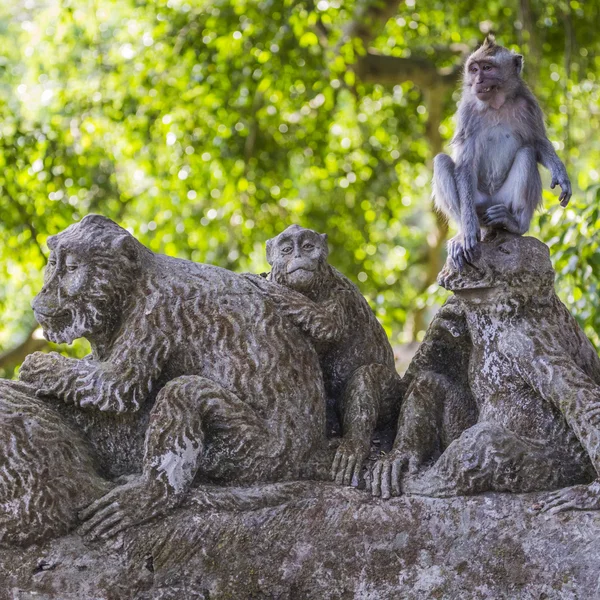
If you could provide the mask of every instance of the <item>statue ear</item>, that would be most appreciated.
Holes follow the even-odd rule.
[[[273,264],[274,241],[274,239],[269,239],[266,243],[266,258],[269,265],[272,266]]]
[[[129,262],[136,264],[139,262],[139,257],[137,243],[133,236],[129,235],[116,236],[111,245],[111,249],[117,254],[124,256]]]
[[[326,233],[319,234],[322,243],[323,253],[325,260],[328,256],[329,252],[327,240],[328,240],[328,237]]]
[[[520,74],[523,68],[524,61],[522,55],[516,54],[513,59],[517,74]]]
[[[54,235],[49,237],[48,236],[46,243],[49,249],[51,250],[55,249],[57,241],[56,238],[58,236]]]

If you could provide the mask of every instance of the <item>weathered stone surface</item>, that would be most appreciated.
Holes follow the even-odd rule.
[[[305,497],[286,505],[245,512],[200,512],[189,505],[158,522],[131,529],[111,543],[86,544],[76,535],[65,537],[40,547],[2,552],[0,563],[1,599],[71,600],[230,599],[347,599],[366,600],[407,599],[546,599],[575,600],[600,597],[600,513],[582,512],[542,515],[529,510],[539,495],[488,494],[474,497],[446,499],[404,497],[383,501],[361,491],[324,484],[306,484]]]
[[[319,356],[329,407],[329,423],[333,422],[332,431],[342,434],[332,466],[332,478],[338,483],[348,485],[352,482],[358,483],[365,458],[369,455],[371,437],[376,428],[394,427],[398,415],[402,393],[401,379],[395,369],[393,350],[383,328],[357,286],[327,262],[328,250],[326,235],[293,224],[274,238],[267,241],[267,259],[272,268],[266,278],[248,276],[276,305],[281,313],[295,325],[311,340]]]
[[[153,253],[117,224],[100,215],[90,215],[47,241],[51,250],[43,288],[31,304],[48,340],[69,343],[80,337],[89,339],[93,353],[81,361],[54,352],[29,354],[19,372],[24,404],[46,400],[43,414],[54,427],[47,437],[55,436],[60,444],[77,443],[72,430],[82,433],[99,468],[90,478],[103,477],[113,489],[95,484],[96,501],[79,513],[85,535],[108,537],[123,528],[164,513],[182,501],[192,484],[249,484],[300,478],[314,457],[327,452],[325,433],[325,393],[318,357],[312,346],[246,278],[226,270]],[[20,421],[19,402],[8,399],[1,407],[0,445],[8,474],[0,473],[0,540],[43,538],[76,521],[75,502],[66,503],[62,512],[55,510],[54,488],[49,483],[45,462],[39,460],[21,443],[9,454],[13,438],[27,435],[28,426]],[[61,475],[81,482],[80,471],[90,465],[82,451],[77,456],[61,457]],[[42,428],[34,413],[30,418],[36,436]],[[10,514],[19,514],[24,520],[10,520]],[[29,527],[39,519],[44,528]],[[49,443],[40,441],[40,452]],[[60,429],[60,414],[66,427]]]
[[[376,465],[373,478],[396,495],[401,492],[441,497],[476,494],[491,491],[521,493],[565,489],[544,502],[543,510],[600,509],[600,484],[592,481],[600,475],[600,360],[596,351],[554,290],[554,273],[547,246],[534,238],[494,230],[481,245],[481,257],[473,264],[462,267],[449,259],[438,279],[440,284],[453,292],[470,339],[467,370],[461,377],[472,393],[461,398],[447,392],[447,386],[434,385],[431,371],[417,373],[426,385],[412,384],[401,412],[396,440],[390,458],[382,459],[387,471]],[[472,413],[472,397],[477,405],[472,417],[449,436],[443,431],[459,419],[447,419],[447,412],[459,416]],[[456,356],[463,355],[465,346],[458,337]],[[433,375],[439,377],[434,364]]]

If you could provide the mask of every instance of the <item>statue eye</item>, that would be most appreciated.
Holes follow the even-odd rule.
[[[508,254],[506,255],[510,254],[510,251],[504,246],[499,246],[498,249],[501,253]]]
[[[290,246],[286,246],[281,249],[282,254],[290,254],[292,251],[292,247]]]
[[[78,269],[78,265],[74,264],[71,264],[66,266],[66,270],[69,272],[73,272]]]
[[[56,266],[56,260],[54,259],[49,259],[48,264],[49,267],[55,268]]]
[[[309,243],[305,243],[303,246],[303,249],[307,250],[311,250],[315,247],[314,244]]]

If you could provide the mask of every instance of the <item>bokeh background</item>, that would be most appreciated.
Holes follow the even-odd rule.
[[[446,293],[436,287],[435,278],[445,258],[445,240],[453,233],[432,211],[430,196],[431,159],[446,146],[453,133],[462,62],[488,32],[494,32],[499,42],[526,55],[524,75],[546,112],[549,136],[566,164],[575,188],[569,209],[560,208],[545,171],[545,205],[531,231],[550,245],[560,293],[597,347],[599,343],[600,201],[600,2],[595,1],[517,0],[502,1],[294,0],[21,0],[0,3],[0,373],[9,377],[28,352],[45,346],[28,305],[39,287],[47,254],[46,238],[93,211],[114,218],[155,251],[242,271],[264,271],[264,242],[293,222],[330,234],[331,262],[360,286],[397,347],[419,339]],[[82,343],[70,352],[85,353]]]

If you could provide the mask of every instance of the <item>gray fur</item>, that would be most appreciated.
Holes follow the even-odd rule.
[[[478,257],[478,243],[481,238],[480,228],[501,228],[517,234],[524,234],[528,229],[535,210],[542,201],[542,187],[537,165],[540,161],[552,174],[552,189],[557,184],[563,188],[559,199],[562,206],[566,206],[571,196],[571,185],[565,168],[546,135],[543,114],[534,96],[520,76],[524,57],[495,44],[494,38],[487,38],[483,45],[473,53],[466,62],[462,97],[458,107],[456,132],[452,142],[453,158],[440,153],[434,162],[433,193],[437,209],[460,224],[461,235],[449,242],[449,253],[461,268],[465,261],[472,262]]]

